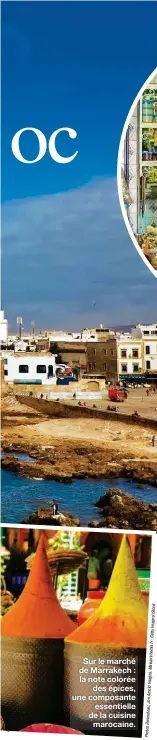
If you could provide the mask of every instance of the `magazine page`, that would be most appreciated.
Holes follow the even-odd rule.
[[[0,314],[1,386],[1,508],[0,541],[1,597],[1,706],[0,727],[3,740],[8,733],[16,740],[19,733],[48,735],[69,734],[154,740],[156,733],[157,632],[156,627],[157,495],[157,325],[156,302],[157,252],[157,69],[156,46],[157,8],[154,0],[2,0],[1,44],[2,48],[2,299]]]
[[[125,737],[153,737],[150,728],[154,718],[151,703],[152,680],[154,676],[154,642],[156,595],[155,590],[156,560],[156,534],[89,529],[41,529],[3,526],[1,530],[2,616],[2,706],[4,729],[11,731],[68,733]]]

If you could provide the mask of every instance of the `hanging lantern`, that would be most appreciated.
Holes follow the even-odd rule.
[[[75,627],[70,619],[60,605],[53,587],[44,544],[44,535],[41,535],[32,567],[24,589],[16,603],[9,610],[2,620],[2,712],[7,730],[18,730],[25,726],[38,722],[53,722],[58,723],[63,721],[63,649],[64,639]]]
[[[114,735],[137,737],[142,730],[143,699],[145,666],[145,656],[147,633],[147,607],[140,590],[133,558],[128,540],[124,535],[106,594],[99,606],[87,620],[70,635],[65,640],[65,716],[66,724],[88,734],[113,735],[113,723],[111,728],[110,710],[109,701],[111,694],[115,695],[115,684],[119,694],[121,687],[121,677],[116,685],[113,665],[115,660],[119,666],[133,666],[128,669],[133,675],[132,680],[136,685],[138,695],[136,721],[133,730],[124,723],[120,715],[118,729],[114,731]],[[98,697],[105,709],[105,714],[98,710],[99,703]],[[96,726],[92,717],[92,712],[97,720]],[[110,666],[110,674],[106,666]],[[80,695],[86,697],[80,700]],[[98,687],[96,690],[96,680]],[[124,710],[120,714],[124,715]],[[106,699],[108,695],[108,704]]]

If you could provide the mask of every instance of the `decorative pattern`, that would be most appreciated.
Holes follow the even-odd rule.
[[[132,202],[127,212],[128,218],[134,234],[138,233],[137,232],[138,226],[138,178],[139,174],[138,157],[138,149],[137,145],[138,139],[138,106],[137,106],[131,119],[126,136],[124,147],[124,154],[123,158],[124,166],[124,170],[125,176],[127,181]]]

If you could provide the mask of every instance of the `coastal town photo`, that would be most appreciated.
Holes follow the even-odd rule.
[[[1,696],[2,728],[11,731],[67,733],[129,737],[141,737],[143,712],[148,613],[151,570],[152,536],[140,532],[127,534],[84,530],[22,528],[2,526],[1,531],[0,558],[1,578],[2,683]]]
[[[83,526],[127,529],[156,530],[157,526],[157,324],[137,324],[127,329],[123,327],[109,327],[102,324],[74,332],[51,329],[39,330],[32,320],[29,331],[24,331],[22,316],[18,316],[15,333],[10,332],[7,319],[2,309],[0,317],[1,345],[2,433],[1,465],[2,469],[2,522],[11,523],[58,526]]]

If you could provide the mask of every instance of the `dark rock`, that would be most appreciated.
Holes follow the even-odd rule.
[[[109,488],[103,496],[102,495],[95,505],[100,509],[100,513],[103,518],[103,527],[110,527],[112,522],[113,528],[118,527],[116,528],[147,529],[156,530],[157,518],[156,520],[155,513],[157,510],[157,504],[146,504],[138,500],[133,496],[120,490],[115,488],[111,489]]]
[[[157,533],[157,518],[152,520],[152,525],[151,529],[156,531]]]
[[[98,528],[102,525],[102,521],[100,524],[100,522],[96,520],[91,520],[93,521],[88,522],[88,527],[97,528]]]
[[[60,512],[57,515],[53,516],[52,514],[52,510],[49,508],[43,508],[38,511],[34,512],[29,515],[28,519],[23,519],[21,523],[24,524],[44,524],[54,526],[80,526],[80,520],[77,518],[68,513],[64,514]]]
[[[18,461],[14,455],[9,455],[9,452],[6,456],[1,459],[1,467],[2,469],[11,470],[15,470],[15,473],[18,469],[19,465]]]
[[[30,478],[42,478],[46,480],[55,480],[63,482],[68,483],[72,481],[72,473],[61,472],[57,465],[54,471],[54,460],[50,461],[45,461],[42,457],[33,461],[25,461],[17,460],[16,456],[7,454],[3,459],[1,465],[3,469],[12,471],[16,474],[23,477]]]

